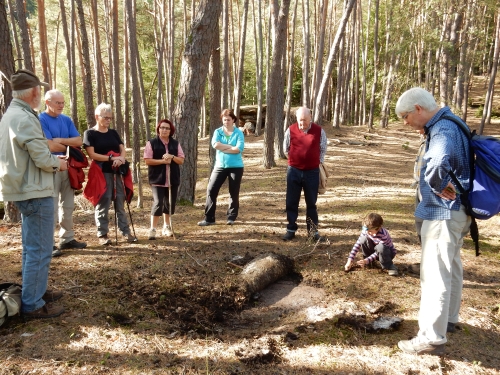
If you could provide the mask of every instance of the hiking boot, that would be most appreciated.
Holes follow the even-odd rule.
[[[226,224],[229,225],[234,225],[234,220],[232,220],[228,219]]]
[[[398,274],[398,268],[393,264],[387,268],[388,272],[388,275],[391,276],[398,276],[399,272]]]
[[[423,342],[417,337],[410,340],[399,341],[398,346],[401,350],[407,353],[414,354],[425,354],[436,355],[440,356],[444,354],[445,346],[444,344],[436,345],[431,344]]]
[[[106,236],[108,235],[103,235],[105,236],[99,237],[99,243],[102,245],[109,245],[113,242]]]
[[[199,227],[200,226],[204,226],[215,225],[215,222],[209,222],[205,220],[198,222]]]
[[[155,240],[156,238],[156,230],[155,228],[151,228],[149,231],[148,241],[149,240]]]
[[[456,332],[457,329],[461,329],[460,327],[455,324],[457,323],[453,323],[449,322],[447,324],[447,331],[448,333],[452,333]]]
[[[170,226],[166,225],[167,226],[164,226],[162,231],[162,235],[168,237],[172,237],[173,235],[173,233]]]
[[[282,238],[283,241],[289,241],[295,238],[295,232],[289,231],[287,229],[287,231],[283,237]]]
[[[126,237],[126,241],[130,243],[133,243],[138,241],[137,238],[132,235],[133,234],[127,233],[129,234],[125,234],[124,237]]]
[[[58,257],[62,255],[63,254],[61,250],[57,249],[59,248],[55,246],[53,246],[52,257]]]
[[[56,301],[63,297],[63,292],[61,291],[55,290],[51,290],[47,289],[45,293],[42,297],[43,300],[47,303],[55,302]]]
[[[58,305],[54,305],[51,303],[46,303],[45,305],[38,309],[30,312],[26,312],[22,313],[24,320],[41,319],[51,318],[60,316],[65,310],[63,306]]]
[[[84,242],[79,242],[74,239],[70,241],[65,243],[60,243],[59,245],[59,249],[63,250],[66,249],[82,249],[86,247],[88,245]]]
[[[324,243],[326,242],[326,238],[321,236],[320,236],[318,232],[317,232],[312,236],[311,237],[314,242]]]

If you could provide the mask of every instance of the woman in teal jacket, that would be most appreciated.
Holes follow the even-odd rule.
[[[238,216],[239,206],[239,192],[244,168],[242,154],[244,147],[244,135],[235,124],[237,119],[234,113],[228,109],[224,109],[220,115],[223,125],[214,132],[211,143],[212,147],[216,150],[216,158],[215,165],[210,178],[207,189],[207,195],[205,209],[205,219],[197,224],[201,226],[206,226],[215,224],[215,216],[217,197],[222,184],[228,179],[230,199],[227,214],[227,224],[232,225]]]

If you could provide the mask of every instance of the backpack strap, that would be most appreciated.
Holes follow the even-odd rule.
[[[471,217],[470,234],[475,246],[476,257],[480,255],[479,246],[479,233],[476,218],[472,214],[472,209],[468,195],[469,191],[466,191],[458,180],[453,170],[448,173],[462,196],[461,199],[466,209],[467,215]],[[469,145],[469,157],[470,177],[469,190],[472,189],[474,176],[474,161],[475,163],[474,154],[470,142],[475,133],[475,129],[472,133],[469,128],[459,117],[455,116],[444,115],[440,119],[446,119],[455,123],[462,132],[467,137]]]

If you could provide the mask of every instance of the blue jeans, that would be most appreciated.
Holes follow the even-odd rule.
[[[22,278],[23,282],[22,295],[22,312],[30,312],[38,309],[44,306],[45,302],[42,298],[47,289],[49,267],[52,260],[54,220],[54,201],[53,197],[48,197],[44,198],[38,198],[15,202],[21,213],[22,221]]]
[[[308,234],[311,229],[311,223],[314,224],[316,231],[318,224],[318,216],[316,203],[317,199],[319,183],[319,168],[311,170],[300,170],[288,165],[287,174],[286,210],[288,223],[287,228],[288,231],[295,232],[298,228],[296,221],[298,217],[298,209],[302,190],[303,190],[306,204],[306,219]]]

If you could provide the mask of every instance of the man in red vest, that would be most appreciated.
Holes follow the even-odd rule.
[[[288,219],[287,231],[283,237],[283,241],[288,241],[293,239],[298,228],[296,222],[298,215],[298,208],[302,190],[303,190],[306,203],[306,218],[308,234],[316,241],[321,240],[318,230],[318,215],[316,206],[319,183],[319,164],[323,163],[327,147],[327,139],[324,130],[318,125],[312,122],[311,112],[307,107],[302,107],[296,110],[297,123],[292,124],[285,132],[284,149],[288,156],[287,182],[286,203],[287,221]]]

